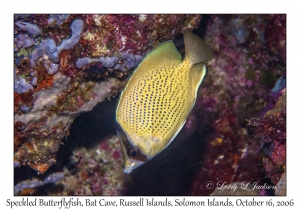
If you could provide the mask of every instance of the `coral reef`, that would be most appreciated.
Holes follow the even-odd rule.
[[[271,142],[280,140],[285,142],[285,112],[278,113],[266,118],[261,118],[267,110],[271,108],[270,103],[274,104],[272,97],[272,92],[282,92],[285,85],[285,61],[281,55],[275,55],[269,51],[270,46],[282,49],[286,45],[280,45],[276,42],[268,42],[269,39],[275,40],[279,36],[282,41],[285,37],[285,29],[281,28],[278,35],[273,35],[277,37],[270,38],[267,27],[272,27],[278,19],[282,20],[283,17],[268,15],[211,15],[206,28],[205,39],[211,46],[215,53],[215,60],[208,63],[209,72],[200,89],[200,94],[195,106],[187,122],[192,122],[186,125],[187,132],[194,130],[203,136],[207,130],[211,131],[206,135],[206,145],[198,172],[194,179],[190,193],[194,195],[206,195],[211,193],[216,186],[211,189],[207,189],[205,183],[211,180],[215,185],[221,180],[228,183],[247,181],[252,183],[260,180],[261,185],[266,183],[275,185],[283,172],[285,152],[285,143],[277,147],[269,157],[265,156],[263,139],[269,138]],[[249,121],[257,126],[257,131],[249,125]],[[275,86],[276,79],[282,77]],[[275,194],[269,191],[262,194]],[[274,153],[278,154],[275,161]],[[274,133],[278,130],[279,134]],[[254,131],[254,137],[251,136]]]
[[[66,169],[64,170],[65,174],[64,178],[49,189],[49,194],[66,196],[67,195],[122,195],[127,181],[129,177],[122,173],[123,160],[119,145],[118,137],[115,135],[108,138],[101,140],[99,144],[89,149],[83,148],[75,149],[72,156],[73,162],[76,162],[76,172],[74,172],[74,168]],[[56,189],[59,185],[63,186],[62,188]]]
[[[191,195],[206,195],[213,192],[218,183],[225,183],[230,184],[233,182],[238,182],[258,180],[264,175],[259,165],[259,152],[255,149],[260,146],[254,142],[250,143],[252,140],[248,134],[246,129],[241,126],[234,111],[231,107],[227,107],[223,106],[222,111],[221,110],[218,117],[212,124],[210,130],[211,133],[206,135],[206,144],[205,149],[202,155],[202,158],[198,173],[195,177],[196,177],[192,184]],[[207,188],[206,182],[213,182],[214,184],[213,188]],[[248,169],[248,164],[255,166]],[[201,179],[197,178],[201,176]]]
[[[76,61],[76,67],[78,68],[82,68],[88,64],[100,62],[104,68],[110,68],[112,67],[123,72],[126,72],[134,67],[136,67],[143,58],[143,56],[130,54],[125,53],[121,53],[120,57],[101,57],[97,59],[88,57],[80,58]]]
[[[137,15],[63,15],[15,15],[14,46],[14,121],[14,170],[23,171],[34,169],[38,174],[32,172],[15,177],[15,187],[20,195],[30,194],[41,195],[211,195],[221,194],[215,189],[219,180],[229,185],[246,181],[250,184],[259,181],[259,185],[278,186],[279,190],[268,190],[252,191],[256,195],[283,195],[285,187],[286,151],[286,15],[280,15]],[[167,149],[129,175],[122,174],[123,161],[114,128],[114,114],[116,101],[113,97],[124,87],[127,78],[147,53],[164,41],[177,38],[175,43],[179,46],[182,41],[180,36],[184,30],[190,30],[204,38],[214,52],[215,58],[207,63],[208,74],[201,85],[196,103],[182,130]],[[60,180],[52,180],[51,174],[58,172],[64,175]],[[205,186],[208,181],[214,182],[214,187],[209,189]],[[113,99],[110,103],[106,99]]]
[[[23,181],[17,184],[14,188],[14,194],[17,195],[17,194],[24,195],[31,193],[30,194],[35,192],[35,190],[31,190],[32,188],[36,188],[50,183],[55,183],[63,179],[64,175],[62,172],[58,172],[50,175],[43,180],[43,181],[36,179]]]
[[[62,139],[69,135],[70,126],[78,115],[92,110],[97,104],[116,95],[126,83],[126,79],[147,53],[163,41],[173,39],[186,30],[191,30],[199,25],[201,15],[78,15],[66,14],[50,15],[45,14],[41,15],[15,15],[14,44],[14,120],[15,124],[14,141],[14,166],[20,170],[28,166],[41,174],[46,173],[50,167],[57,162],[56,155],[62,143]],[[104,188],[97,192],[95,183],[95,193],[114,194],[114,192],[105,192]],[[84,192],[73,192],[73,194],[84,194]],[[113,156],[117,158],[119,153],[115,152]],[[119,148],[116,143],[114,147]],[[109,166],[104,164],[104,168]],[[89,151],[81,151],[85,153]]]
[[[68,50],[75,46],[79,42],[81,35],[81,34],[83,30],[83,26],[84,24],[82,20],[78,19],[73,21],[70,27],[72,31],[70,38],[66,39],[65,38],[57,48],[58,53],[60,53],[65,50]]]
[[[274,15],[274,16],[268,23],[266,27],[265,38],[266,36],[266,43],[268,48],[272,53],[281,57],[285,62],[286,58],[286,15]]]
[[[25,114],[15,114],[15,122],[23,125],[21,132],[23,139],[23,144],[16,149],[15,160],[21,163],[22,165],[27,164],[40,173],[44,173],[55,161],[55,154],[58,150],[61,139],[68,134],[68,130],[74,119],[76,113],[89,111],[98,103],[103,101],[107,96],[112,95],[113,91],[117,91],[122,83],[113,78],[110,78],[106,81],[99,83],[86,82],[70,84],[72,79],[58,72],[53,77],[53,86],[49,89],[43,89],[32,94],[32,98],[35,99],[33,107],[30,111]],[[16,133],[16,138],[18,137],[18,133]]]
[[[196,15],[143,15],[96,15],[88,17],[86,21],[91,21],[91,25],[96,26],[87,30],[83,35],[87,45],[91,46],[88,53],[94,57],[99,57],[105,55],[112,55],[115,51],[130,53],[136,55],[141,55],[148,51],[162,42],[168,40],[172,39],[181,33],[186,30],[190,30],[198,25],[200,20],[200,16]]]
[[[271,181],[276,184],[279,180],[283,173],[286,169],[286,99],[285,88],[280,92],[283,92],[275,104],[274,108],[268,110],[262,118],[253,118],[248,121],[248,125],[254,130],[254,138],[256,138],[264,148],[263,153],[264,155],[262,159],[265,170],[268,177],[270,177]]]
[[[59,195],[63,196],[78,195],[123,195],[125,192],[126,183],[128,182],[130,177],[126,175],[122,172],[123,160],[119,145],[118,137],[115,135],[94,142],[92,147],[88,148],[82,147],[75,149],[73,148],[69,163],[64,165],[63,172],[54,173],[49,175],[41,180],[41,178],[36,178],[18,183],[14,188],[15,195]]]
[[[42,33],[42,31],[37,25],[29,23],[29,22],[16,21],[15,24],[16,26],[25,31],[34,36],[41,35]]]
[[[25,34],[18,34],[14,40],[14,42],[18,49],[15,49],[16,52],[19,48],[19,50],[22,48],[26,48],[31,46],[34,45],[35,42],[34,41],[32,38]]]
[[[67,14],[51,14],[48,19],[47,22],[48,20],[48,25],[51,26],[59,26],[66,22],[66,21],[69,17],[71,15]]]

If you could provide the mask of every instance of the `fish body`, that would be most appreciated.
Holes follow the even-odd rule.
[[[202,62],[213,58],[212,51],[202,39],[190,32],[184,32],[184,38],[186,55],[183,61],[180,54],[172,41],[164,42],[147,55],[139,65],[128,81],[120,96],[116,111],[116,127],[119,138],[124,159],[124,172],[129,173],[136,168],[152,158],[162,151],[169,145],[179,132],[183,126],[196,101],[198,89],[206,74],[207,70],[206,65]]]

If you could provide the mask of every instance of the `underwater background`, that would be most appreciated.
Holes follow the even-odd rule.
[[[89,15],[70,14],[16,15],[14,17],[14,189],[15,195],[208,195],[222,193],[215,189],[218,183],[227,185],[235,183],[247,182],[254,184],[273,186],[277,185],[276,189],[264,189],[251,191],[252,195],[285,195],[286,147],[286,14],[269,15],[160,15],[149,14],[121,15]],[[184,47],[182,35],[185,30],[192,31],[205,40],[214,53],[215,58],[207,63],[208,73],[200,87],[196,103],[183,128],[171,144],[161,153],[129,174],[123,174],[123,160],[119,142],[115,129],[115,114],[117,99],[128,78],[145,55],[161,43],[168,40],[172,40],[184,56]],[[245,195],[246,191],[221,191],[227,195]],[[206,185],[212,181],[214,186]]]

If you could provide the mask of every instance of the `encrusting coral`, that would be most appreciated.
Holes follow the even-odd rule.
[[[281,186],[284,191],[286,164],[286,15],[280,15],[104,15],[62,15],[45,15],[15,15],[14,44],[14,121],[14,164],[17,170],[23,170],[26,165],[35,170],[40,174],[30,182],[20,178],[15,184],[18,194],[59,195],[209,195],[214,192],[217,182],[221,181],[226,185],[247,181],[251,184],[259,180],[259,186],[264,184]],[[116,109],[109,104],[100,110],[94,107],[98,104],[114,97],[124,87],[126,80],[145,55],[164,41],[177,39],[186,29],[202,36],[214,52],[215,58],[207,63],[208,73],[200,87],[197,101],[182,130],[169,148],[128,176],[122,173],[123,161],[114,128],[114,124],[109,122],[111,115],[98,128],[109,131],[100,137],[93,125],[109,108],[112,114]],[[71,140],[66,140],[73,122],[82,113],[95,115],[88,120],[73,126],[75,130]],[[70,151],[71,163],[64,164],[55,156],[65,143],[63,150]],[[44,186],[36,187],[57,170],[64,176]],[[255,195],[278,195],[285,192],[258,190]],[[93,140],[93,145],[83,147],[79,142]],[[214,188],[208,189],[205,184],[209,180],[215,184]],[[34,188],[27,188],[31,183]]]
[[[64,137],[69,135],[69,130],[72,123],[79,114],[90,111],[99,103],[116,95],[125,85],[126,79],[147,53],[163,41],[174,39],[186,30],[191,30],[200,24],[200,15],[74,15],[57,14],[59,15],[15,15],[14,42],[14,120],[15,124],[14,141],[14,162],[15,167],[29,166],[40,174],[45,173],[56,161],[56,155]]]

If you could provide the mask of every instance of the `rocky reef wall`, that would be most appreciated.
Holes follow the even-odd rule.
[[[286,149],[286,15],[120,15],[45,15],[15,15],[14,44],[14,142],[15,194],[20,195],[200,195],[219,194],[215,189],[220,180],[225,185],[247,181],[252,184],[259,180],[261,185],[265,184],[281,186],[282,190],[256,190],[255,195],[282,195],[285,191]],[[189,30],[204,38],[214,52],[215,58],[207,63],[208,73],[199,90],[197,101],[181,132],[166,150],[129,175],[125,175],[122,171],[123,162],[114,126],[115,97],[126,84],[126,80],[145,55],[162,42],[173,39],[180,52],[184,54],[182,34],[185,30]],[[207,182],[212,182],[214,186],[207,188]]]

